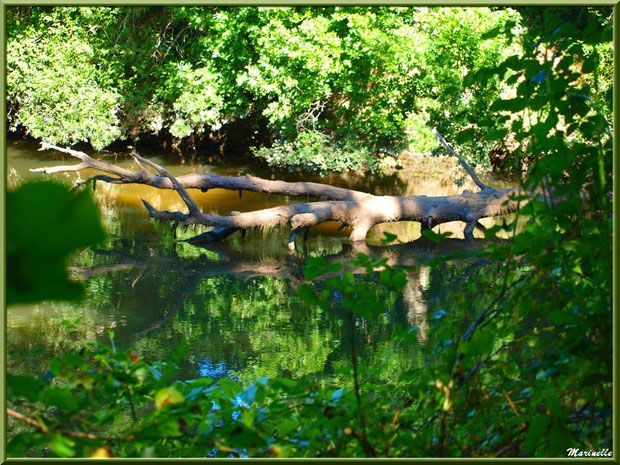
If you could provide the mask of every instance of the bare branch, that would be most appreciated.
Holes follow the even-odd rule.
[[[10,408],[6,408],[7,415],[21,421],[26,423],[36,428],[40,431],[47,434],[49,431],[47,427],[38,421],[32,418],[18,412]],[[91,433],[79,432],[62,429],[61,432],[65,435],[70,437],[79,438],[98,440],[108,440],[108,438],[102,438]],[[114,440],[119,440],[119,438],[114,438]]]
[[[42,424],[36,420],[20,413],[12,409],[7,407],[6,410],[7,415],[17,419],[26,423],[40,430],[40,431],[47,432],[47,428]]]
[[[90,168],[116,175],[120,177],[129,178],[139,178],[137,174],[124,168],[94,159],[85,153],[83,152],[57,146],[43,142],[42,142],[40,150],[44,150],[51,149],[65,153],[82,160],[82,163],[75,165],[38,168],[30,170],[36,172],[52,173],[66,171],[78,171]]]
[[[373,195],[363,192],[314,182],[289,182],[278,180],[268,180],[248,175],[235,177],[229,177],[212,174],[199,173],[195,172],[175,178],[186,189],[195,188],[204,192],[210,189],[218,188],[239,191],[249,191],[280,195],[310,197],[325,200],[361,200],[369,198]],[[139,173],[122,168],[93,158],[82,152],[60,147],[42,142],[42,150],[51,149],[70,154],[84,161],[82,164],[32,169],[31,171],[51,173],[80,171],[89,168],[118,176],[120,180],[112,181],[101,178],[96,179],[117,184],[129,184],[133,183],[147,185],[161,189],[174,189],[174,185],[169,178],[147,172],[142,166]]]
[[[478,177],[475,172],[463,158],[450,146],[436,129],[437,128],[433,128],[431,132],[446,149],[450,153],[456,157],[457,157],[460,163],[473,180],[475,184],[483,190],[493,189],[492,188],[483,183]]]
[[[169,179],[178,193],[189,209],[189,217],[199,217],[201,213],[197,205],[193,199],[175,177],[162,167],[151,161],[142,157],[136,152],[130,153],[139,164],[141,162],[156,169],[161,175]]]

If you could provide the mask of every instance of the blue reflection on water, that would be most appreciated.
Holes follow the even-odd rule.
[[[201,361],[198,364],[199,373],[201,377],[209,377],[214,379],[218,379],[224,377],[232,377],[227,374],[229,370],[222,361],[215,362],[209,358],[206,358]]]

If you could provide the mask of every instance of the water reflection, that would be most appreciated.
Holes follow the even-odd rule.
[[[229,369],[225,365],[222,361],[214,361],[209,358],[204,358],[198,362],[198,373],[200,377],[207,377],[212,378],[216,380],[220,378],[226,377],[230,377]]]
[[[433,324],[426,315],[436,312],[440,301],[467,272],[472,263],[451,263],[454,272],[423,266],[430,258],[455,250],[464,252],[481,246],[483,241],[448,240],[438,245],[424,239],[391,247],[379,247],[383,227],[405,239],[419,236],[419,224],[395,223],[373,229],[370,243],[353,246],[346,240],[347,230],[338,232],[336,223],[315,228],[298,255],[290,255],[287,248],[288,230],[250,231],[244,239],[237,233],[224,242],[203,249],[175,240],[170,225],[149,221],[139,199],[144,197],[157,208],[168,209],[183,208],[176,193],[143,186],[115,186],[98,184],[96,196],[109,237],[103,245],[74,254],[68,266],[73,276],[84,283],[88,297],[80,303],[45,302],[28,306],[13,306],[7,311],[8,342],[12,351],[29,351],[42,346],[47,354],[36,354],[39,365],[54,354],[78,349],[90,342],[107,342],[112,329],[117,347],[132,347],[145,359],[166,359],[174,346],[184,341],[192,347],[183,367],[183,376],[231,376],[246,382],[262,376],[321,377],[333,374],[350,362],[349,332],[353,330],[362,366],[382,365],[382,376],[392,376],[424,361],[423,346],[428,340]],[[307,257],[321,255],[332,261],[347,261],[361,252],[377,258],[387,258],[387,264],[419,267],[408,272],[409,282],[402,295],[374,285],[388,312],[372,318],[357,318],[353,324],[338,310],[321,311],[298,298],[296,287],[304,280],[301,267]],[[377,193],[447,195],[458,191],[450,180],[451,172],[428,172],[434,164],[419,167],[420,177],[401,174],[384,178],[332,176],[322,181]],[[202,209],[225,214],[233,210],[250,210],[303,200],[247,193],[240,199],[237,193],[214,189],[205,194],[194,192]],[[31,167],[73,162],[55,153],[37,152],[37,145],[21,141],[9,143],[10,186],[38,176],[28,171]],[[183,165],[160,155],[144,153],[176,174],[194,170],[234,175],[243,171],[262,176],[296,180],[301,175],[245,165],[223,169],[207,165]],[[390,338],[396,331],[416,325],[419,345],[397,346]],[[178,240],[204,232],[205,228],[178,230]],[[80,316],[82,322],[70,329],[60,324],[64,320],[73,321]],[[16,368],[17,359],[8,356],[9,369]],[[376,278],[361,275],[363,270],[351,270],[369,281]],[[121,165],[131,163],[119,158]]]
[[[423,240],[415,243],[392,247],[373,247],[366,251],[374,258],[387,258],[390,265],[419,266],[408,272],[409,281],[402,296],[379,286],[375,289],[386,306],[386,313],[370,319],[357,319],[353,329],[338,310],[324,312],[299,300],[295,287],[303,281],[303,257],[287,254],[269,254],[248,244],[237,247],[227,242],[194,257],[183,257],[171,248],[134,244],[112,250],[91,250],[80,255],[81,265],[71,265],[72,274],[86,283],[88,298],[81,304],[41,303],[29,309],[11,308],[9,315],[9,341],[13,346],[28,348],[37,345],[44,347],[52,354],[62,350],[79,349],[85,342],[106,341],[109,329],[113,329],[118,347],[135,347],[143,358],[166,358],[172,347],[181,342],[188,342],[193,349],[183,369],[187,377],[210,372],[212,377],[224,372],[246,382],[264,376],[323,376],[349,360],[348,331],[356,330],[359,351],[369,364],[383,351],[386,358],[390,353],[390,336],[402,328],[416,326],[419,345],[424,345],[428,337],[428,286],[430,269],[420,264],[461,244],[458,240],[438,244]],[[356,256],[357,250],[342,242],[339,252],[325,255],[329,261],[345,262]],[[70,320],[82,315],[82,324],[70,334],[59,324],[63,319]],[[376,278],[364,276],[364,270],[349,267],[351,271],[377,284]],[[401,362],[418,356],[409,352],[401,354]],[[443,280],[443,289],[451,288],[452,280]],[[473,241],[468,247],[479,247],[483,241]],[[453,267],[465,268],[464,264],[454,263]]]
[[[428,287],[428,275],[429,269],[425,266],[421,266],[416,270],[407,272],[408,281],[403,291],[403,300],[407,309],[407,321],[410,326],[418,328],[416,334],[418,342],[422,345],[425,345],[427,341],[427,332],[429,328],[428,319],[428,306],[423,294]]]

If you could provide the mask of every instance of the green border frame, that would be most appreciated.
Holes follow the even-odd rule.
[[[132,1],[70,0],[0,0],[0,27],[2,34],[0,45],[0,88],[6,96],[6,6],[179,6],[198,5],[221,6],[329,6],[337,5],[374,6],[459,6],[467,7],[490,6],[612,6],[614,15],[613,21],[614,35],[614,99],[613,103],[614,123],[613,191],[618,192],[619,181],[616,172],[618,157],[617,135],[619,131],[617,122],[619,91],[618,65],[619,56],[617,46],[620,42],[619,18],[620,0],[597,0],[589,2],[581,0],[514,0],[510,1],[494,0],[481,1],[477,0],[466,1],[430,0],[421,1],[413,0],[262,0],[254,2],[250,0],[223,0],[218,1],[186,0],[176,3],[169,0]],[[614,394],[612,407],[613,449],[613,458],[548,458],[544,459],[530,458],[403,458],[365,459],[356,458],[316,459],[283,459],[261,458],[242,459],[247,461],[276,463],[297,462],[348,462],[352,463],[363,462],[452,463],[479,461],[483,462],[516,463],[575,462],[620,463],[620,455],[616,451],[619,435],[617,425],[619,391],[617,381],[617,293],[618,239],[618,204],[613,202],[613,291],[612,295],[613,311],[613,335],[612,378]],[[1,399],[0,430],[0,463],[78,463],[82,461],[91,462],[99,459],[25,458],[6,459],[6,378],[6,337],[7,325],[6,286],[6,221],[7,121],[4,117],[0,137],[3,160],[0,166],[0,188],[2,195],[0,206],[0,235],[2,270],[2,278],[0,284],[0,305],[3,311],[1,322],[0,346],[2,350],[0,361]],[[118,463],[148,462],[153,463],[172,463],[182,461],[217,463],[234,461],[238,459],[207,459],[203,458],[169,459],[111,459]],[[2,115],[6,114],[6,98],[0,104]]]

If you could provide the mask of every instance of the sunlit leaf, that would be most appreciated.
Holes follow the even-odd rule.
[[[55,433],[48,445],[49,447],[54,453],[54,454],[60,457],[72,457],[76,455],[76,452],[74,448],[75,442],[68,438],[63,436],[59,433]]]
[[[178,391],[172,388],[162,388],[156,393],[155,398],[155,404],[158,410],[167,405],[172,405],[184,402],[184,396]]]

